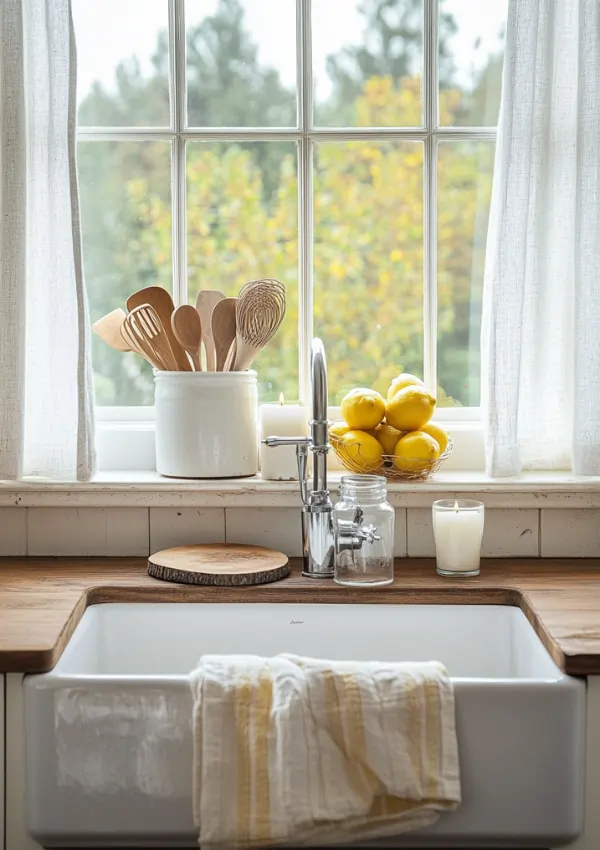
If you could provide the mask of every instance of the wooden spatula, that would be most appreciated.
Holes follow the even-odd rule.
[[[194,365],[195,371],[201,371],[200,354],[200,348],[202,340],[202,329],[200,316],[196,308],[191,305],[180,305],[173,313],[171,319],[172,328],[176,338],[190,356]]]
[[[216,355],[216,371],[224,371],[227,358],[232,344],[235,339],[236,333],[236,312],[237,298],[230,297],[223,299],[215,304],[212,315],[212,332]]]
[[[126,318],[126,312],[120,308],[117,308],[110,313],[102,317],[92,325],[92,329],[107,345],[116,350],[122,352],[134,352],[151,363],[153,363],[140,348],[132,337],[125,340],[122,335],[121,329]]]
[[[127,300],[127,308],[129,312],[144,304],[148,304],[153,307],[161,322],[172,352],[175,363],[174,370],[192,371],[192,367],[185,351],[174,335],[171,324],[171,316],[174,310],[174,305],[170,293],[164,288],[157,286],[150,286],[133,293]]]
[[[121,326],[126,317],[126,313],[120,307],[102,317],[92,325],[92,329],[104,342],[117,351],[126,352],[131,350],[128,344],[122,337],[120,331]]]
[[[206,352],[206,359],[207,371],[215,371],[216,367],[216,354],[212,329],[212,315],[215,305],[225,298],[224,294],[220,291],[202,290],[197,294],[196,307],[201,319],[202,331],[202,338]]]

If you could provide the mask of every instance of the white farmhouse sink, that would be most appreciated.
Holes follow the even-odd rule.
[[[582,828],[584,758],[585,682],[561,674],[519,609],[498,606],[345,604],[101,604],[88,609],[54,671],[26,678],[27,801],[29,830],[41,844],[51,847],[196,847],[191,801],[191,698],[187,675],[202,653],[251,653],[267,655],[286,652],[339,659],[440,660],[447,666],[455,685],[463,800],[460,810],[444,816],[434,827],[396,840],[362,845],[396,847],[526,847],[555,848],[575,838]]]

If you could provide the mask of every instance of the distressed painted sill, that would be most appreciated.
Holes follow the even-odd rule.
[[[59,482],[36,479],[29,479],[19,482],[0,481],[0,506],[5,506],[152,507],[300,507],[297,482],[264,481],[260,476],[245,479],[200,481],[164,478],[153,472],[101,472],[94,481],[86,483]],[[531,472],[517,478],[491,479],[481,472],[440,471],[431,481],[416,483],[390,483],[388,487],[389,500],[395,507],[428,507],[434,499],[468,494],[483,501],[489,508],[600,508],[600,477],[581,477],[559,472]],[[334,496],[337,492],[341,473],[330,474],[330,488]]]

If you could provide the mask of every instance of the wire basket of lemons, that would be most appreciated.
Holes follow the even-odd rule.
[[[438,424],[431,421],[434,412],[436,401],[418,377],[403,372],[393,380],[388,391],[387,401],[373,389],[356,388],[346,395],[341,406],[343,420],[330,424],[329,439],[336,454],[346,469],[354,473],[379,474],[390,480],[424,480],[434,474],[452,452],[452,443],[446,431]]]

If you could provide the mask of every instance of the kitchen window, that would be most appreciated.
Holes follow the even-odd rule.
[[[193,302],[199,288],[218,289],[233,296],[248,279],[270,275],[285,282],[289,312],[279,333],[257,362],[262,400],[307,398],[310,339],[321,335],[329,357],[330,403],[336,405],[352,386],[370,386],[385,393],[390,379],[402,370],[420,374],[438,397],[438,418],[477,419],[480,396],[480,319],[485,245],[501,81],[506,0],[231,0],[72,0],[79,56],[78,154],[85,271],[93,320],[123,304],[130,291],[156,283],[171,290],[175,303]],[[121,355],[94,338],[93,361],[99,418],[148,419],[153,399],[151,367],[133,354]]]

